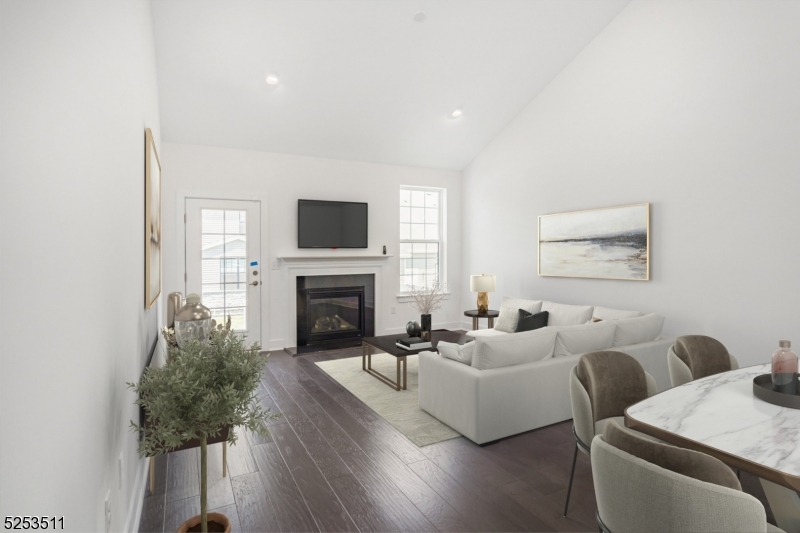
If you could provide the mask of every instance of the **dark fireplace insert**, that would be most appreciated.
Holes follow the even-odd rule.
[[[359,345],[361,338],[374,335],[374,288],[371,275],[361,276],[316,276],[298,277],[297,298],[297,342],[298,352]]]

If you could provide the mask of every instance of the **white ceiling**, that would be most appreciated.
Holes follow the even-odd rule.
[[[162,134],[166,141],[435,168],[463,169],[630,1],[627,0],[157,0],[153,2]],[[280,76],[280,83],[272,88],[265,83],[266,74],[274,71]],[[449,118],[456,106],[464,108],[461,119]],[[419,10],[428,16],[422,24],[412,20]]]

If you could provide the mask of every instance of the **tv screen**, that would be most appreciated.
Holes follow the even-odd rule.
[[[298,200],[298,248],[368,248],[368,203],[304,200]]]

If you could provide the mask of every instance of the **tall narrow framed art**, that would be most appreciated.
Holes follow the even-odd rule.
[[[639,204],[538,216],[538,276],[577,277],[644,281],[650,279],[650,203]]]
[[[152,308],[161,292],[161,282],[162,276],[161,259],[161,167],[152,133],[148,127],[145,131],[145,308]]]

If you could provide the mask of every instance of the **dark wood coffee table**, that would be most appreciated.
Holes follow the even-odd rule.
[[[372,337],[366,337],[362,339],[362,369],[396,390],[407,390],[407,356],[417,354],[424,351],[437,351],[438,342],[442,341],[463,344],[474,339],[461,333],[447,330],[433,330],[431,334],[432,348],[427,348],[415,350],[405,350],[396,346],[396,341],[407,336],[400,334]],[[371,357],[373,348],[396,357],[397,363],[396,382],[373,369],[371,365]]]

